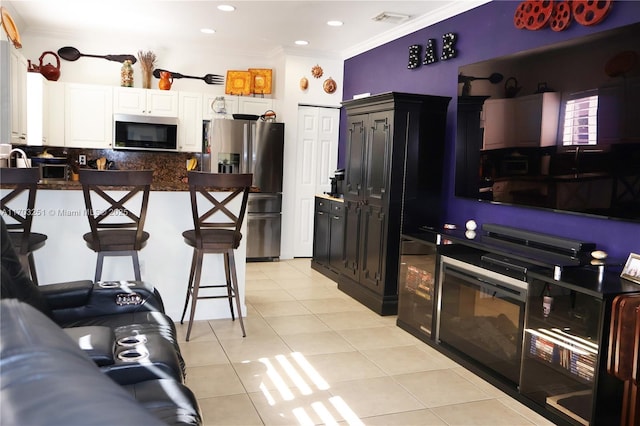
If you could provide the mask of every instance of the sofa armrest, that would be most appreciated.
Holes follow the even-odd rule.
[[[49,307],[52,310],[71,308],[86,305],[93,289],[93,282],[88,280],[59,283],[41,286],[39,288]]]
[[[158,292],[151,284],[140,281],[106,281],[92,284],[86,303],[79,305],[72,305],[62,306],[58,303],[57,307],[51,306],[54,319],[59,323],[65,323],[85,318],[136,312],[146,312],[151,311],[164,313],[164,306]],[[49,286],[42,286],[43,289]]]
[[[77,343],[78,347],[82,350],[100,367],[114,364],[114,355],[115,335],[111,328],[103,326],[86,326],[84,327],[73,327],[63,329],[70,338]]]
[[[0,424],[40,426],[55,425],[117,425],[124,424],[153,426],[166,424],[141,407],[129,393],[100,371],[98,367],[79,350],[60,328],[42,314],[26,304],[7,299],[0,302],[0,332],[2,339],[0,350],[0,399],[2,406],[0,413]]]

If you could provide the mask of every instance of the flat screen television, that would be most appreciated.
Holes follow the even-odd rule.
[[[458,99],[455,188],[456,196],[494,203],[514,205],[631,221],[640,221],[640,23],[563,42],[459,67],[461,94]]]

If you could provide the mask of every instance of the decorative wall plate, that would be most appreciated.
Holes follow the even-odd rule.
[[[241,71],[229,70],[226,77],[225,94],[238,95],[251,95],[251,73],[248,71]]]
[[[326,80],[325,80],[323,84],[323,88],[326,93],[331,94],[335,92],[337,88],[337,83],[331,77]]]
[[[0,6],[1,23],[8,37],[13,43],[14,47],[18,49],[22,47],[19,32],[13,20],[8,11],[5,7]]]
[[[305,90],[307,90],[309,82],[307,78],[306,77],[302,77],[300,80],[299,85],[300,89],[304,91]]]
[[[272,94],[272,69],[264,69],[248,68],[251,76],[251,93],[260,94]]]
[[[316,65],[311,68],[311,73],[314,78],[318,78],[322,77],[323,73],[323,68],[318,65]]]

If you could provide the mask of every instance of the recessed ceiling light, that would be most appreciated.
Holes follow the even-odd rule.
[[[295,43],[297,45],[304,46],[309,44],[309,42],[305,40],[296,40]]]
[[[214,34],[215,32],[215,30],[210,28],[204,28],[200,29],[200,31],[205,34]]]
[[[327,22],[327,25],[335,27],[338,27],[343,25],[343,22],[338,20],[331,20]]]
[[[229,12],[234,11],[235,9],[235,7],[230,5],[222,4],[224,5],[218,5],[217,7],[220,11]]]

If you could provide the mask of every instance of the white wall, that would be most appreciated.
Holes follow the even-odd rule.
[[[283,224],[293,224],[295,220],[295,201],[294,197],[296,186],[296,170],[298,125],[297,121],[299,105],[306,105],[340,107],[342,98],[343,68],[343,61],[329,58],[314,58],[290,55],[282,57],[282,65],[284,81],[278,84],[285,86],[279,108],[286,124],[285,129],[284,177],[283,186]],[[294,251],[294,239],[293,226],[288,230],[283,226],[281,250],[281,258],[292,258],[297,255]],[[337,90],[332,94],[325,93],[323,89],[323,82],[331,76],[337,83]],[[316,65],[322,66],[324,72],[323,76],[317,79],[311,76],[311,68]],[[306,77],[309,81],[308,90],[300,90],[299,82],[302,77]]]

